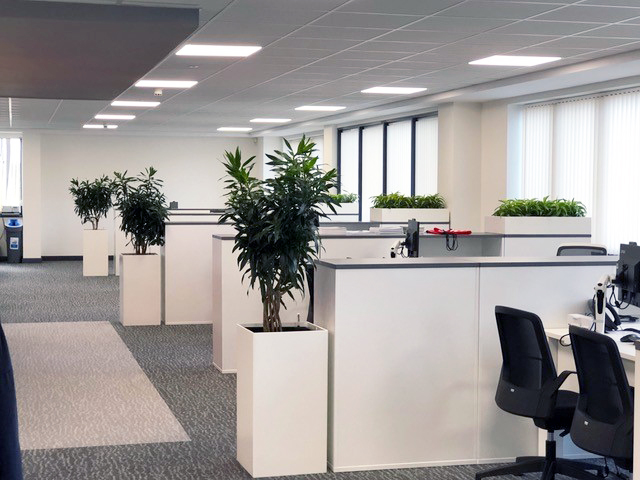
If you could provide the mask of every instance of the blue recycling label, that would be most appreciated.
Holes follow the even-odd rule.
[[[18,250],[19,248],[19,237],[10,237],[9,240],[9,246],[10,250]]]

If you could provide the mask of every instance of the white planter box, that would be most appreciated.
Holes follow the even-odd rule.
[[[161,325],[161,257],[156,254],[139,255],[131,254],[122,254],[119,258],[121,275],[119,280],[120,292],[120,321],[124,326],[141,325]]]
[[[108,258],[108,234],[107,230],[83,230],[83,276],[108,276],[109,271]]]
[[[254,333],[241,324],[237,326],[237,460],[254,477],[261,477],[321,473],[326,472],[327,464],[328,332],[320,327],[304,323],[313,330],[270,333]]]
[[[493,233],[529,235],[591,235],[591,218],[587,217],[507,217],[487,216],[485,219],[485,231]]]
[[[406,208],[388,209],[370,208],[370,221],[375,222],[387,223],[391,222],[396,223],[405,223],[410,219],[415,218],[418,222],[425,223],[430,223],[449,224],[450,220],[450,214],[448,209],[416,209]]]

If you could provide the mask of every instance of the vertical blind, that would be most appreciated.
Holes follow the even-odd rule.
[[[364,128],[362,133],[363,137],[362,182],[362,221],[370,221],[370,209],[373,202],[371,198],[378,195],[382,192],[383,184],[383,125],[378,125]]]
[[[383,193],[386,179],[386,193],[400,192],[405,195],[411,195],[413,187],[417,195],[421,195],[437,193],[438,149],[438,116],[415,118],[415,139],[412,134],[412,119],[386,123],[386,152],[384,147],[385,127],[381,124],[362,128],[356,127],[339,131],[341,145],[339,174],[341,181],[341,191],[347,193],[359,193],[358,177],[360,176],[362,192],[360,200],[362,208],[361,221],[370,220],[370,208],[373,202],[372,198]],[[362,133],[362,172],[359,171],[359,141],[360,129]],[[412,180],[412,148],[415,148],[415,178]],[[386,170],[383,158],[386,153]]]
[[[0,138],[0,206],[22,206],[22,139],[18,138]]]
[[[522,181],[524,196],[540,198],[546,196],[580,200],[587,208],[587,215],[592,216],[593,241],[605,244],[610,252],[617,253],[621,243],[640,240],[640,216],[634,214],[634,208],[640,196],[636,191],[640,173],[640,91],[627,91],[560,102],[552,104],[527,106],[523,113]]]
[[[416,195],[427,195],[437,193],[438,189],[438,121],[437,117],[427,117],[419,119],[416,123],[416,167],[415,190]]]
[[[399,122],[390,123],[387,128],[387,193],[398,192],[404,195],[411,195],[412,191],[411,178],[411,120]]]

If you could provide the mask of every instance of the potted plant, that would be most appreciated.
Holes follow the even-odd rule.
[[[485,232],[502,233],[505,237],[503,243],[503,255],[512,256],[555,256],[558,245],[569,242],[588,242],[591,236],[591,219],[586,216],[586,208],[581,202],[574,200],[557,199],[553,200],[548,197],[541,199],[512,199],[502,200],[491,216],[485,217]]]
[[[405,196],[398,193],[374,196],[374,204],[370,211],[370,215],[371,221],[383,223],[406,223],[408,219],[414,218],[421,223],[440,224],[448,225],[450,221],[449,211],[446,207],[446,203],[444,199],[440,194],[436,194],[421,196]]]
[[[161,321],[161,258],[157,253],[148,253],[149,245],[164,245],[165,220],[169,217],[165,196],[161,190],[163,181],[155,177],[157,171],[151,166],[136,177],[128,177],[126,173],[114,173],[115,179],[113,183],[116,197],[115,205],[120,217],[120,228],[129,237],[135,253],[125,253],[119,255],[120,269],[120,320],[123,325],[159,325]]]
[[[284,326],[279,318],[287,298],[293,299],[296,292],[304,292],[306,271],[317,257],[320,241],[318,233],[318,219],[326,216],[321,207],[326,204],[332,211],[337,201],[328,194],[335,187],[336,171],[323,172],[317,165],[318,158],[313,155],[314,143],[304,136],[295,150],[286,142],[287,152],[277,151],[268,156],[274,177],[266,180],[259,180],[252,175],[255,157],[243,160],[239,150],[225,153],[227,210],[220,221],[231,221],[237,230],[234,249],[238,254],[238,265],[250,288],[259,288],[263,307],[262,324],[255,324],[253,319],[237,319],[251,324],[237,326],[237,459],[253,477],[319,473],[326,471],[328,348],[328,332],[307,322]]]
[[[107,276],[109,271],[108,260],[108,234],[106,230],[98,228],[100,219],[106,216],[112,205],[112,185],[110,180],[106,175],[92,181],[86,180],[80,181],[76,178],[72,179],[69,190],[73,197],[75,206],[74,211],[80,218],[83,224],[90,223],[92,228],[83,230],[83,276]]]
[[[336,193],[330,195],[337,203],[334,205],[335,213],[333,213],[329,206],[323,206],[323,210],[328,214],[328,220],[335,221],[341,221],[345,222],[352,221],[358,221],[359,217],[358,218],[359,212],[358,195],[353,193]]]

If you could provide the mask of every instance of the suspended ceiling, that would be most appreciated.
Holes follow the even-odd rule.
[[[640,0],[427,0],[273,0],[143,1],[82,2],[118,5],[158,5],[174,7],[201,7],[201,28],[189,39],[188,43],[255,44],[263,46],[261,51],[245,59],[194,58],[169,55],[146,74],[144,78],[198,80],[199,84],[192,89],[176,91],[164,90],[160,107],[148,110],[118,109],[120,113],[134,113],[138,118],[129,122],[120,122],[119,132],[164,134],[176,133],[212,134],[221,126],[253,126],[257,134],[262,127],[248,123],[254,117],[285,117],[297,122],[308,122],[328,114],[294,111],[295,107],[309,104],[346,106],[345,114],[399,100],[397,96],[362,94],[362,89],[380,85],[427,87],[430,95],[543,70],[569,65],[640,49]],[[97,113],[114,113],[108,101],[86,101],[51,99],[18,99],[13,100],[12,128],[79,129]],[[469,61],[495,54],[562,56],[562,61],[534,68],[470,66]],[[154,100],[153,91],[130,86],[117,97],[122,100]],[[0,129],[9,127],[4,108],[0,109]]]

